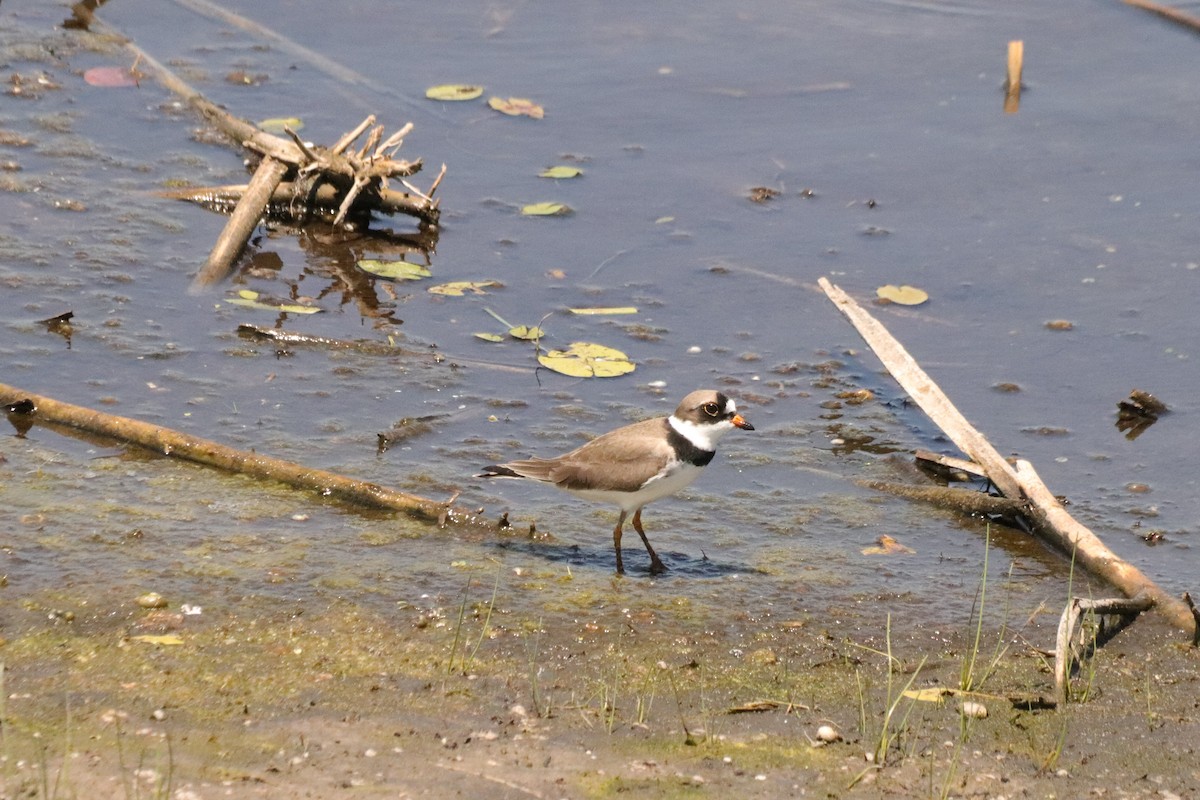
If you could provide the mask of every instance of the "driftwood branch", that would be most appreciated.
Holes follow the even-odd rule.
[[[1090,655],[1091,651],[1108,640],[1140,614],[1154,606],[1154,601],[1143,595],[1134,598],[1105,599],[1073,598],[1062,614],[1056,637],[1055,667],[1056,692],[1059,703],[1065,703],[1069,700],[1070,678],[1075,666]],[[1086,628],[1081,624],[1088,613],[1095,619],[1095,624]],[[1106,615],[1118,617],[1119,621],[1115,627],[1106,623]]]
[[[1017,480],[1013,469],[982,434],[973,427],[898,341],[879,322],[841,290],[822,277],[818,283],[828,296],[857,329],[894,378],[919,406],[965,454],[985,469],[986,473],[1003,495],[1010,498],[1020,498]]]
[[[211,286],[223,280],[260,221],[264,209],[287,173],[289,166],[285,163],[266,156],[260,163],[250,183],[205,262],[194,279],[193,288]]]
[[[389,189],[388,179],[402,180],[420,170],[423,163],[392,159],[412,124],[407,125],[379,146],[383,126],[374,127],[375,118],[371,115],[328,148],[309,146],[288,128],[289,139],[270,135],[231,115],[203,98],[197,97],[189,101],[211,124],[263,158],[251,182],[237,198],[236,207],[210,256],[192,283],[193,292],[223,281],[234,268],[234,263],[271,203],[283,199],[288,207],[300,207],[311,213],[313,190],[327,186],[328,204],[338,207],[332,224],[339,227],[352,215],[357,217],[375,210],[399,210],[418,218],[425,225],[436,225],[441,215],[437,200],[428,195],[395,197],[398,193]],[[358,152],[346,152],[351,143],[370,128],[366,144]],[[276,198],[285,179],[290,179],[291,197]],[[388,192],[392,201],[385,205],[377,200],[382,192]],[[233,194],[237,194],[237,187],[226,187]]]
[[[300,184],[285,180],[280,183],[270,197],[269,202],[273,209],[289,209],[300,196],[309,203],[304,214],[319,215],[327,211],[330,223],[341,201],[342,192],[339,188],[330,184],[319,184],[305,195]],[[246,184],[233,184],[216,186],[166,190],[158,192],[159,196],[179,200],[183,200],[219,209],[232,208],[251,188]],[[391,214],[398,213],[418,217],[428,205],[426,196],[390,189],[376,189],[375,201],[380,211]]]
[[[348,504],[402,512],[414,518],[443,525],[494,527],[472,512],[453,507],[453,500],[441,502],[256,453],[240,450],[167,428],[74,405],[26,392],[0,383],[0,407],[20,403],[25,413],[8,415],[14,423],[26,427],[30,423],[63,426],[138,446],[165,456],[181,459],[261,479],[273,480]]]
[[[822,277],[818,283],[834,304],[845,314],[898,383],[959,448],[981,466],[984,472],[1005,497],[1023,503],[1025,516],[1036,536],[1074,559],[1092,574],[1113,586],[1129,598],[1144,594],[1174,626],[1194,636],[1197,629],[1196,617],[1185,603],[1167,594],[1139,570],[1112,552],[1095,534],[1072,518],[1046,487],[1028,462],[1018,461],[1016,466],[1010,465],[966,419],[900,344],[884,327],[843,291]]]
[[[354,140],[375,124],[372,115],[339,139],[332,148],[309,146],[292,133],[292,140],[272,135],[220,108],[137,45],[93,16],[89,26],[122,39],[126,48],[136,56],[139,65],[237,145],[262,156],[262,163],[239,199],[233,215],[192,285],[193,291],[215,284],[230,273],[236,260],[285,179],[293,184],[292,205],[307,207],[311,190],[327,183],[335,188],[332,205],[338,208],[333,224],[340,225],[350,217],[364,217],[373,211],[400,212],[417,218],[423,226],[436,226],[441,216],[437,201],[431,198],[441,180],[440,174],[427,194],[416,192],[404,202],[378,203],[379,194],[389,192],[388,179],[403,181],[420,170],[423,162],[394,159],[395,152],[402,146],[404,135],[412,129],[411,122],[379,144],[383,137],[382,126],[372,130],[362,150],[347,152]]]
[[[1149,11],[1170,21],[1187,27],[1196,32],[1200,32],[1200,18],[1179,9],[1157,3],[1150,0],[1124,0],[1126,4]]]
[[[859,481],[860,484],[874,490],[884,492],[908,499],[929,503],[964,514],[980,516],[1014,516],[1023,512],[1025,504],[1008,498],[997,497],[980,492],[941,486],[928,486],[905,483],[878,481]]]

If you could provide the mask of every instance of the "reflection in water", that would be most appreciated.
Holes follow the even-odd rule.
[[[403,320],[396,316],[395,309],[398,298],[393,283],[369,274],[356,265],[365,258],[406,261],[431,267],[438,237],[438,228],[427,228],[414,233],[399,234],[389,230],[348,231],[325,224],[309,222],[301,228],[277,224],[269,227],[267,240],[283,236],[295,236],[300,248],[307,256],[305,265],[298,277],[285,276],[283,259],[276,251],[260,250],[243,259],[234,283],[247,284],[251,281],[283,282],[288,290],[272,292],[295,301],[311,301],[340,296],[339,305],[353,304],[361,318],[374,320],[374,327],[382,329],[403,324]],[[288,316],[285,311],[277,318],[275,327],[281,329]],[[264,241],[260,237],[250,243],[251,247],[260,247]],[[306,281],[315,282],[319,285],[301,286]]]
[[[105,4],[108,0],[84,0],[71,5],[71,16],[62,22],[62,28],[69,30],[89,30],[94,18],[95,11]]]
[[[68,311],[61,314],[40,321],[40,324],[46,325],[49,332],[57,334],[63,337],[66,341],[67,349],[71,349],[71,337],[73,333],[73,327],[70,321],[74,316],[74,311]]]
[[[1158,420],[1159,415],[1167,412],[1169,408],[1152,394],[1139,390],[1133,389],[1128,399],[1118,402],[1118,418],[1116,424],[1117,429],[1126,434],[1126,438],[1131,441],[1136,439],[1146,430]]]

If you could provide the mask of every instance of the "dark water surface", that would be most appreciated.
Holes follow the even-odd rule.
[[[999,449],[1031,460],[1082,521],[1172,593],[1193,587],[1192,529],[1200,513],[1195,464],[1195,309],[1200,263],[1195,246],[1200,47],[1193,36],[1119,3],[367,3],[231,2],[225,7],[340,65],[333,75],[299,50],[181,3],[118,1],[100,15],[231,112],[252,119],[301,116],[306,138],[328,143],[372,112],[390,129],[415,122],[401,155],[426,160],[420,187],[447,164],[432,281],[345,285],[355,257],[382,255],[378,243],[261,230],[253,269],[206,295],[186,291],[225,219],[154,193],[176,182],[209,185],[244,181],[239,155],[192,139],[199,122],[152,80],[130,90],[87,87],[82,70],[129,59],[98,37],[59,30],[66,6],[0,8],[5,72],[48,76],[63,88],[0,100],[0,130],[29,142],[0,142],[0,158],[22,169],[0,173],[0,380],[25,389],[436,497],[463,489],[462,502],[555,534],[552,544],[440,532],[401,520],[322,505],[319,499],[40,430],[0,440],[0,499],[7,522],[0,563],[10,597],[60,587],[123,598],[132,584],[210,605],[253,595],[290,600],[342,594],[369,606],[457,595],[468,574],[573,578],[571,592],[610,591],[612,514],[535,485],[481,485],[469,476],[494,460],[562,451],[611,426],[670,410],[688,390],[713,385],[733,394],[757,431],[731,434],[707,474],[682,496],[647,510],[649,535],[673,571],[651,582],[631,540],[621,602],[682,599],[721,620],[734,592],[740,606],[777,614],[884,614],[854,607],[877,598],[910,619],[964,620],[983,570],[984,526],[860,489],[853,479],[892,476],[888,453],[948,449],[931,423],[911,407],[814,284],[824,274],[864,301],[883,283],[920,285],[933,299],[917,309],[877,308],[879,316]],[[283,319],[288,331],[436,347],[463,368],[299,347],[288,357],[236,336],[239,322],[276,325],[276,315],[222,302],[236,288],[317,298],[325,313]],[[624,349],[639,367],[623,379],[578,380],[535,370],[529,344],[481,342],[473,333],[503,331],[485,307],[516,325],[543,322],[547,347],[590,340]],[[1021,607],[1063,600],[1069,564],[1013,533],[999,532],[993,574],[1011,572]],[[422,99],[426,86],[450,82],[483,83],[489,95],[530,97],[547,109],[544,121],[504,117],[479,101],[446,105]],[[1136,387],[1159,395],[1174,411],[1134,441],[1115,428],[1116,403]],[[1018,114],[1002,113],[1005,46],[1025,40],[1027,88]],[[400,419],[445,414],[426,432],[378,455],[375,436]],[[426,286],[450,280],[497,280],[505,286],[483,297],[437,298]],[[568,218],[524,219],[520,205],[553,199],[576,209]],[[69,342],[35,322],[69,309],[77,316]],[[916,552],[888,558],[861,554],[885,533]],[[631,306],[635,317],[572,317],[570,306]],[[828,408],[837,391],[871,388],[877,403]],[[584,178],[555,182],[536,175],[557,162],[582,165]],[[765,205],[747,199],[758,185],[781,192]],[[255,87],[225,80],[234,71],[267,78]],[[519,605],[521,578],[503,579]],[[1140,536],[1153,529],[1166,535],[1155,547]]]

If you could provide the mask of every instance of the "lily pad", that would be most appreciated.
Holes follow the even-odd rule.
[[[584,173],[580,168],[564,165],[558,165],[549,168],[539,173],[539,177],[555,179],[567,179],[579,177]]]
[[[447,296],[462,296],[469,292],[473,294],[487,294],[485,289],[503,286],[498,281],[486,280],[488,281],[460,281],[441,284],[428,288],[428,293]]]
[[[561,203],[547,202],[543,202],[526,205],[521,208],[521,214],[528,216],[566,216],[573,213],[573,209],[566,205]]]
[[[87,84],[94,86],[108,88],[129,87],[139,85],[139,74],[131,68],[114,66],[92,67],[84,72],[84,79]]]
[[[504,337],[498,334],[482,332],[478,332],[473,334],[475,337],[484,341],[493,342],[500,342],[504,341]]]
[[[304,128],[304,124],[301,119],[294,117],[288,118],[274,118],[262,120],[258,124],[259,129],[267,133],[280,134],[285,133],[285,128],[289,128],[293,131],[298,131]]]
[[[263,296],[253,290],[240,290],[237,297],[227,299],[228,303],[244,307],[262,310],[279,311],[296,314],[314,314],[322,311],[321,307],[292,303],[268,296]]]
[[[544,330],[537,326],[518,325],[510,328],[508,332],[511,336],[518,339],[531,341],[539,339],[545,336]]]
[[[894,285],[885,285],[877,289],[877,297],[897,304],[911,306],[920,305],[930,298],[926,292],[918,288],[906,285],[898,287]]]
[[[468,101],[481,97],[485,87],[475,85],[463,84],[444,84],[428,88],[425,93],[426,98],[441,101]]]
[[[538,357],[539,363],[556,372],[574,377],[614,377],[629,373],[635,369],[636,365],[628,359],[626,354],[616,349],[597,344],[584,342],[574,342],[565,350],[552,350]]]
[[[544,115],[544,108],[527,98],[510,97],[506,99],[497,97],[491,97],[488,102],[489,106],[495,110],[510,116],[528,116],[534,119],[542,119]]]
[[[398,281],[417,280],[430,277],[432,274],[428,267],[401,260],[397,261],[386,261],[370,259],[365,259],[358,262],[358,266],[367,272],[389,280]]]

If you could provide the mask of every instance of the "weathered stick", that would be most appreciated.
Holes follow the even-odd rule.
[[[817,281],[827,295],[857,329],[897,382],[964,453],[985,468],[988,476],[1005,497],[1017,499],[1021,497],[1013,468],[995,449],[965,418],[897,340],[876,320],[843,291],[823,277]]]
[[[1101,577],[1127,597],[1131,598],[1141,595],[1148,597],[1173,625],[1192,634],[1196,631],[1196,622],[1191,611],[1183,601],[1167,594],[1139,570],[1115,554],[1089,529],[1074,519],[1056,499],[1029,462],[1018,459],[1015,470],[1019,484],[1029,501],[1028,515],[1033,523],[1033,530],[1039,537],[1069,554],[1091,574]]]
[[[166,428],[29,393],[0,383],[0,406],[30,400],[36,408],[31,415],[20,414],[19,419],[69,427],[142,447],[160,454],[262,479],[273,480],[349,504],[399,511],[418,519],[443,525],[482,526],[493,527],[472,513],[452,506],[452,501],[440,502],[279,459],[233,448]]]
[[[990,480],[1007,498],[1028,502],[1026,514],[1037,536],[1073,558],[1092,574],[1106,581],[1128,597],[1145,593],[1172,624],[1194,636],[1198,624],[1186,604],[1170,596],[1136,568],[1115,554],[1087,528],[1073,519],[1051,494],[1028,463],[1019,461],[1016,468],[1009,464],[976,429],[971,426],[940,389],[886,329],[843,291],[823,277],[817,281],[827,295],[852,323],[897,382],[960,449],[983,467]]]
[[[1023,63],[1023,41],[1019,40],[1009,41],[1008,49],[1006,87],[1006,97],[1004,107],[1005,113],[1016,113],[1019,109]]]
[[[997,497],[981,492],[950,487],[868,480],[857,482],[868,488],[908,499],[929,503],[962,514],[988,516],[1012,516],[1022,514],[1024,507],[1021,501],[1002,497]]]
[[[249,240],[263,215],[267,205],[289,169],[289,165],[270,157],[264,157],[245,192],[235,208],[206,261],[193,280],[191,291],[195,292],[221,282],[233,271],[235,261]]]
[[[1200,18],[1178,9],[1147,0],[1124,0],[1125,3],[1154,13],[1166,19],[1189,28],[1200,33]]]
[[[227,185],[166,190],[158,192],[158,196],[206,205],[229,206],[236,204],[250,187],[244,183]],[[406,192],[402,192],[391,189],[378,189],[376,199],[379,210],[385,213],[402,213],[431,223],[437,221],[429,213],[429,203],[423,199]],[[317,210],[327,209],[331,220],[342,197],[340,188],[328,183],[322,183],[308,195],[308,199]],[[282,181],[269,199],[271,204],[280,206],[294,202],[297,195],[297,186],[292,181]]]
[[[1103,615],[1119,615],[1126,624],[1142,612],[1154,606],[1154,601],[1143,595],[1130,599],[1105,599],[1075,598],[1067,605],[1061,617],[1056,639],[1055,662],[1056,695],[1060,704],[1065,704],[1069,698],[1070,677],[1074,664],[1080,660],[1084,650],[1095,644],[1101,644],[1116,632],[1105,628]],[[1079,644],[1075,644],[1075,630],[1078,626],[1084,613],[1089,611],[1100,617],[1100,628],[1090,640],[1081,632]]]

